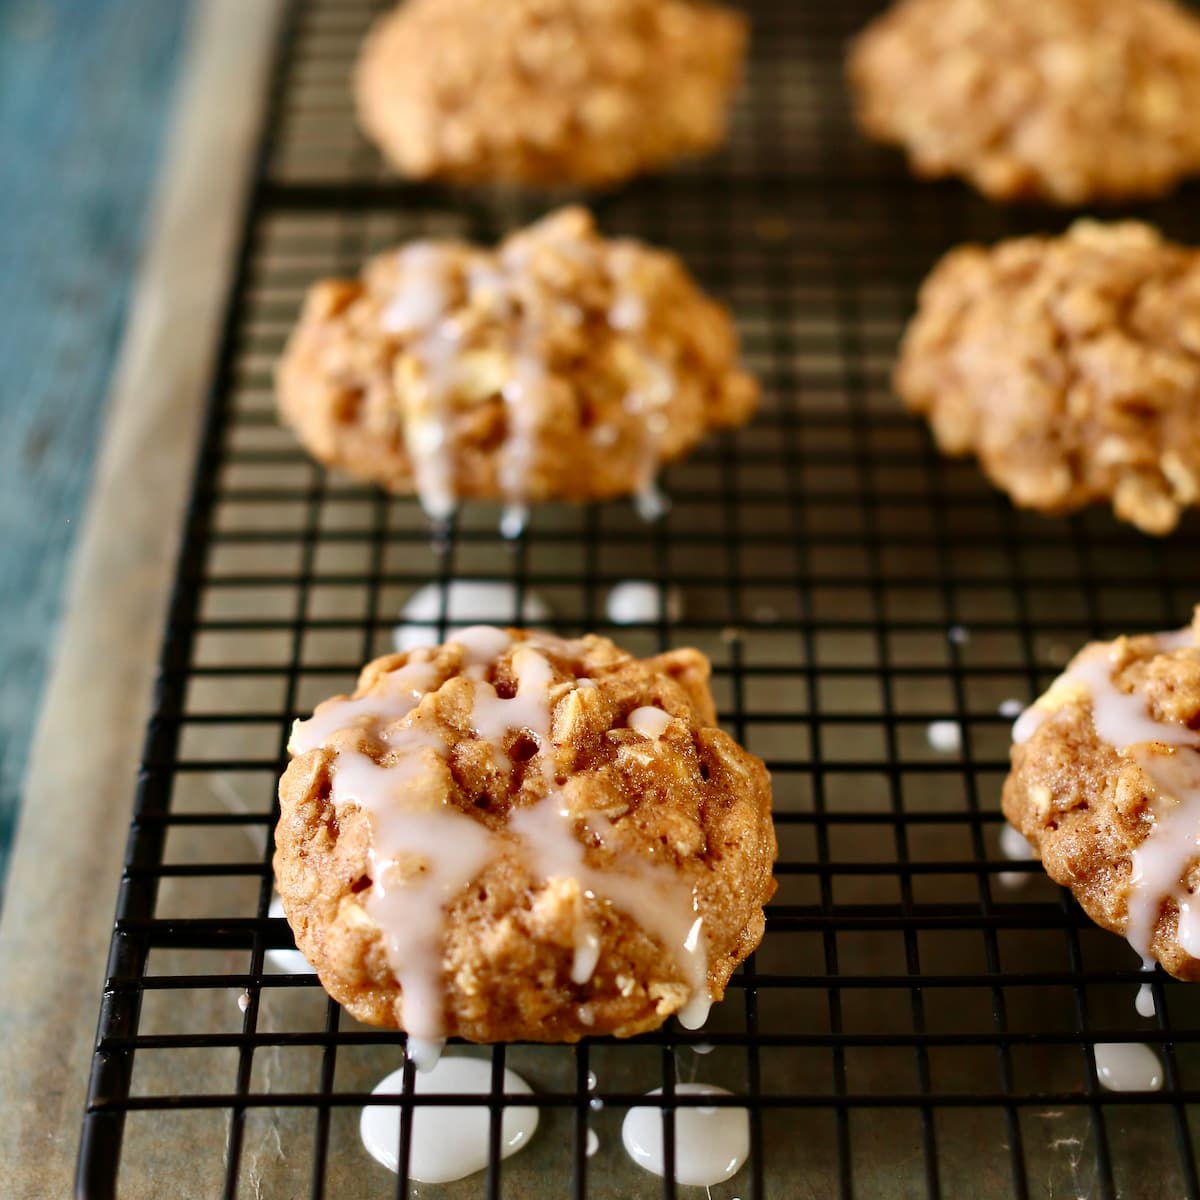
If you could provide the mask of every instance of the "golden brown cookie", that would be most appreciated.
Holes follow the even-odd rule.
[[[1135,636],[1086,646],[1043,696],[1021,716],[1014,729],[1011,772],[1003,789],[1003,811],[1010,822],[1029,841],[1052,879],[1070,889],[1086,912],[1102,927],[1124,935],[1147,963],[1157,959],[1172,976],[1200,981],[1200,608],[1190,628],[1167,634]]]
[[[848,60],[860,126],[874,138],[905,147],[914,171],[923,176],[961,175],[995,200],[1036,197],[1067,205],[1161,194],[1200,166],[1200,20],[1169,0],[901,0],[857,37]]]
[[[640,496],[648,515],[653,515],[659,466],[685,454],[709,429],[736,425],[748,419],[756,404],[757,384],[736,368],[737,336],[725,310],[700,292],[676,257],[630,240],[600,238],[586,209],[567,208],[505,239],[495,251],[456,242],[416,242],[370,260],[358,281],[328,280],[315,284],[277,370],[280,413],[316,458],[397,492],[417,491],[431,516],[445,518],[460,497],[502,498],[519,514],[528,503],[554,498],[581,501],[630,493]]]
[[[735,12],[715,5],[674,0],[410,0],[378,20],[364,44],[355,72],[354,86],[361,126],[399,171],[410,176],[466,181],[510,181],[538,184],[610,184],[685,156],[707,152],[724,140],[730,96],[740,77],[745,44],[745,23]]]
[[[406,1029],[419,1047],[453,1034],[475,1040],[573,1041],[590,1034],[626,1036],[657,1027],[672,1013],[694,1028],[723,994],[732,971],[761,941],[776,849],[766,767],[717,727],[705,657],[688,649],[640,661],[599,636],[567,641],[545,633],[472,626],[444,645],[381,658],[365,667],[354,695],[327,701],[292,730],[292,761],[282,779],[274,867],[284,907],[300,948],[334,998],[361,1021]]]
[[[911,411],[926,416],[941,449],[950,455],[976,454],[988,476],[1020,506],[1052,513],[1068,512],[1095,501],[1110,500],[1118,517],[1153,535],[1171,532],[1184,509],[1200,500],[1200,252],[1164,241],[1153,228],[1133,221],[1108,225],[1079,220],[1063,237],[1025,237],[991,247],[965,246],[949,252],[922,285],[917,312],[904,337],[894,382]]]

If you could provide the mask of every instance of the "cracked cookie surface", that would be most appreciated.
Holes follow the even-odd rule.
[[[917,311],[904,336],[893,382],[911,411],[926,416],[941,450],[951,455],[975,454],[989,477],[1020,506],[1052,513],[1068,512],[1097,501],[1111,500],[1116,515],[1149,534],[1163,535],[1175,528],[1183,509],[1200,501],[1200,251],[1170,243],[1146,224],[1079,221],[1062,237],[1024,237],[990,247],[964,246],[947,253],[922,286]]]
[[[410,176],[470,182],[509,181],[533,184],[607,185],[717,146],[725,136],[730,97],[740,76],[746,38],[744,20],[731,10],[711,4],[663,0],[412,0],[379,19],[365,42],[355,71],[354,86],[360,124],[398,170]]]
[[[917,175],[964,177],[994,200],[1039,197],[1064,205],[1158,195],[1200,166],[1200,20],[1169,0],[901,0],[854,40],[848,65],[860,126],[875,139],[903,146]]]
[[[737,368],[737,337],[726,309],[701,293],[676,256],[632,240],[600,238],[587,211],[570,207],[508,237],[494,251],[450,240],[415,242],[369,260],[359,280],[326,280],[314,285],[276,371],[279,412],[316,459],[399,493],[417,491],[431,517],[446,517],[460,498],[497,498],[519,508],[548,498],[583,501],[628,494],[652,498],[659,467],[687,453],[711,429],[736,426],[749,418],[757,403],[757,383]]]
[[[769,777],[762,763],[717,728],[705,657],[690,649],[639,660],[596,635],[568,641],[544,633],[473,626],[442,646],[379,659],[365,667],[354,695],[327,701],[292,731],[292,761],[281,781],[275,864],[280,895],[298,945],[335,999],[362,1021],[405,1029],[418,1039],[573,1041],[589,1034],[627,1036],[656,1027],[672,1014],[695,1026],[762,936],[776,846],[771,818]]]

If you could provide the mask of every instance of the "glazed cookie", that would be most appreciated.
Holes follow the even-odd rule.
[[[855,39],[848,62],[860,126],[873,137],[906,148],[914,172],[924,176],[961,175],[993,199],[1040,197],[1063,205],[1161,194],[1200,166],[1200,21],[1169,0],[902,0]]]
[[[1051,878],[1070,889],[1086,912],[1102,927],[1124,935],[1149,966],[1156,959],[1172,976],[1200,981],[1200,668],[1200,608],[1190,628],[1166,634],[1125,637],[1084,647],[1050,689],[1015,724],[1011,773],[1003,789],[1003,814],[1031,844]]]
[[[710,428],[737,425],[750,417],[757,400],[757,384],[736,368],[737,337],[726,311],[699,291],[675,256],[632,241],[601,239],[587,211],[572,207],[506,238],[494,252],[457,242],[417,242],[372,259],[358,281],[326,280],[314,286],[276,372],[279,411],[316,458],[397,492],[416,491],[430,516],[446,518],[459,497],[501,498],[511,506],[506,531],[519,531],[527,504],[553,498],[581,501],[634,493],[647,517],[657,514],[656,476],[661,465],[686,453]]]
[[[746,37],[744,21],[736,12],[710,4],[666,0],[410,0],[379,20],[364,45],[355,71],[355,92],[361,125],[399,171],[409,176],[464,181],[508,181],[537,184],[611,184],[679,158],[715,149],[725,136],[730,97],[740,77]]]
[[[717,728],[705,657],[691,649],[639,660],[596,635],[570,641],[543,633],[478,626],[462,631],[445,645],[377,659],[364,669],[354,696],[331,699],[294,727],[290,744],[294,758],[282,779],[274,866],[283,903],[299,947],[336,1000],[363,1022],[406,1029],[416,1055],[450,1034],[477,1040],[573,1041],[591,1034],[629,1036],[658,1026],[673,1013],[688,1027],[700,1026],[737,966],[761,941],[764,905],[775,890],[769,777],[763,764]]]
[[[1157,536],[1173,530],[1184,508],[1200,500],[1200,252],[1164,241],[1154,229],[1134,221],[1109,225],[1080,220],[1062,238],[1025,237],[991,247],[965,246],[948,253],[922,286],[917,313],[905,334],[893,382],[912,411],[926,416],[942,451],[955,456],[975,452],[986,473],[1020,506],[1060,514],[1099,500],[1111,500],[1117,517]]]

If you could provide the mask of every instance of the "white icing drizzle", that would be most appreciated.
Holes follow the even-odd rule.
[[[1192,957],[1200,957],[1200,903],[1183,882],[1183,874],[1200,852],[1200,752],[1192,748],[1180,748],[1170,755],[1155,754],[1145,748],[1132,751],[1135,759],[1154,784],[1158,794],[1153,805],[1154,825],[1149,834],[1133,851],[1127,938],[1140,956],[1149,957],[1152,938],[1164,898],[1173,899],[1178,909],[1177,939],[1181,947]]]
[[[432,664],[425,662],[411,662],[385,676],[384,687],[380,692],[356,699],[343,699],[323,703],[310,719],[295,721],[287,747],[293,755],[299,755],[324,744],[337,731],[355,726],[373,726],[385,721],[397,721],[408,715],[435,681],[436,677]]]
[[[1156,1014],[1156,1006],[1152,984],[1145,983],[1140,986],[1135,999],[1135,1008],[1138,1014],[1144,1018],[1153,1018]],[[1143,956],[1142,963],[1143,970],[1153,971],[1157,965],[1156,960]]]
[[[408,1169],[411,1178],[422,1183],[440,1183],[458,1180],[486,1168],[489,1156],[490,1114],[487,1105],[440,1106],[419,1104],[414,1105]],[[414,1078],[414,1094],[490,1094],[492,1067],[487,1060],[455,1056],[443,1058],[434,1068]],[[360,1126],[362,1141],[372,1157],[394,1172],[398,1169],[399,1126],[401,1110],[399,1106],[370,1105],[363,1108]],[[527,1145],[538,1127],[539,1113],[535,1106],[505,1106],[501,1120],[500,1153],[506,1159]],[[399,1095],[403,1093],[403,1070],[393,1071],[372,1089],[375,1095]],[[529,1085],[512,1070],[504,1070],[504,1092],[510,1094],[532,1095]]]
[[[1082,686],[1089,693],[1093,724],[1098,736],[1117,751],[1134,759],[1158,792],[1149,805],[1154,824],[1142,842],[1133,850],[1126,937],[1143,960],[1150,960],[1152,939],[1164,902],[1173,901],[1179,911],[1177,940],[1188,954],[1200,954],[1200,904],[1184,884],[1183,874],[1200,853],[1200,736],[1183,724],[1155,719],[1142,694],[1121,692],[1112,682],[1115,646],[1108,644],[1085,647],[1050,690],[1071,685]],[[1014,739],[1018,744],[1030,738],[1049,713],[1036,704],[1024,712],[1014,726]],[[1176,631],[1155,635],[1156,650],[1162,653],[1196,644],[1191,628]]]
[[[397,252],[397,286],[379,314],[382,330],[401,336],[422,368],[424,391],[406,410],[404,434],[422,507],[433,520],[448,520],[456,506],[450,401],[462,352],[462,328],[452,315],[451,271],[462,251],[432,242],[416,242]],[[507,538],[519,537],[528,518],[529,484],[544,436],[552,389],[566,386],[548,370],[544,308],[553,313],[554,321],[579,326],[585,317],[577,304],[550,296],[530,295],[525,284],[531,252],[528,238],[519,238],[503,244],[495,256],[480,254],[466,266],[463,280],[468,302],[481,300],[518,329],[512,370],[499,391],[506,411],[506,433],[497,464],[497,486],[506,503],[500,531]],[[570,223],[553,249],[590,272],[606,271],[612,294],[606,318],[611,329],[632,341],[641,375],[624,399],[625,410],[638,419],[642,444],[635,493],[638,512],[647,522],[661,518],[669,506],[656,486],[662,440],[668,429],[667,409],[678,385],[672,368],[648,346],[643,335],[648,319],[646,299],[632,281],[640,253],[633,242],[613,242],[603,254],[596,243],[578,239]],[[593,432],[598,445],[611,445],[619,436],[616,427],[601,425]]]
[[[749,1154],[749,1117],[745,1108],[717,1106],[680,1106],[675,1111],[675,1181],[681,1184],[708,1187],[727,1180],[737,1173]],[[627,1152],[638,1166],[660,1176],[665,1174],[662,1108],[656,1105],[631,1107],[622,1124],[622,1141]],[[701,1083],[678,1083],[674,1088],[676,1095],[732,1095],[723,1088]],[[654,1088],[647,1096],[661,1097],[662,1088]]]
[[[1156,1091],[1161,1089],[1163,1081],[1162,1065],[1157,1055],[1150,1046],[1140,1043],[1097,1043],[1094,1047],[1094,1056],[1098,1080],[1103,1086],[1111,1091]]]
[[[335,807],[353,802],[370,815],[373,839],[369,853],[372,883],[364,908],[381,929],[389,964],[402,990],[404,1027],[414,1040],[413,1057],[422,1067],[433,1053],[423,1044],[439,1042],[443,1033],[442,933],[445,908],[494,856],[493,834],[485,827],[451,806],[423,807],[423,788],[408,786],[419,781],[426,760],[412,744],[392,766],[379,766],[365,755],[342,752],[336,760],[332,791]]]
[[[504,735],[513,730],[524,730],[537,736],[540,749],[545,750],[549,739],[551,716],[547,693],[553,678],[553,668],[547,659],[527,641],[516,648],[512,657],[513,671],[517,679],[517,691],[513,697],[505,699],[498,696],[493,685],[482,681],[477,683],[472,718],[473,726],[480,736],[498,749]]]
[[[628,726],[645,738],[655,741],[660,740],[671,723],[671,715],[657,706],[643,706],[632,711],[627,718]]]
[[[341,750],[332,762],[331,799],[337,811],[351,804],[367,814],[371,829],[369,856],[371,886],[362,899],[365,911],[380,929],[389,965],[400,985],[410,1055],[422,1071],[436,1066],[444,1030],[443,930],[446,908],[509,843],[452,805],[430,802],[429,776],[445,771],[446,747],[437,731],[422,724],[419,698],[437,679],[431,664],[414,662],[388,675],[381,695],[331,702],[309,722],[298,722],[292,738],[294,751],[319,745],[343,727],[371,722],[371,734],[387,748],[383,762],[355,750]],[[634,919],[676,955],[692,994],[677,1018],[689,1029],[704,1023],[711,1002],[707,986],[707,959],[695,894],[666,866],[619,858],[612,870],[589,867],[575,827],[580,824],[592,844],[603,844],[613,833],[611,822],[596,812],[574,816],[563,806],[553,771],[550,698],[555,669],[542,651],[566,646],[547,633],[514,646],[507,631],[488,626],[471,626],[452,637],[463,648],[464,673],[476,681],[471,725],[508,766],[502,743],[512,732],[523,731],[537,739],[537,754],[529,766],[540,771],[549,795],[509,814],[508,830],[517,837],[516,850],[543,880],[562,878],[579,881],[586,898],[607,901]],[[580,920],[571,977],[579,985],[592,978],[602,949],[598,933],[587,922]],[[484,677],[488,666],[511,648],[515,694],[504,699]],[[629,723],[646,737],[660,737],[672,718],[661,709],[648,705],[632,713]]]
[[[461,329],[446,315],[450,307],[449,276],[451,257],[442,245],[416,242],[398,251],[398,287],[380,315],[382,329],[406,337],[409,348],[423,369],[424,395],[405,409],[405,442],[410,457],[419,499],[429,518],[440,522],[452,516],[456,503],[448,398],[453,386],[460,352]]]
[[[693,993],[677,1017],[686,1028],[698,1028],[703,1023],[711,1003],[707,986],[707,955],[701,933],[703,918],[695,914],[695,894],[686,894],[672,870],[639,861],[630,873],[592,868],[585,862],[584,847],[571,828],[576,820],[554,792],[536,804],[512,812],[508,827],[518,834],[536,872],[546,880],[561,878],[578,880],[587,895],[607,900],[659,939],[669,951],[674,951]],[[590,814],[584,822],[589,838],[602,842],[612,827],[600,814]],[[575,974],[580,972],[577,946]]]

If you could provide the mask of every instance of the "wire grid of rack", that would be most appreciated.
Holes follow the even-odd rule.
[[[1121,940],[1099,932],[1035,867],[1007,862],[998,847],[1009,722],[1000,705],[1035,696],[1085,638],[1182,624],[1200,591],[1197,521],[1157,543],[1095,511],[1059,521],[1015,512],[970,463],[945,462],[888,391],[888,365],[921,276],[950,244],[1065,226],[1063,213],[993,207],[957,185],[924,185],[853,133],[839,73],[843,41],[871,15],[861,4],[753,3],[754,53],[728,148],[716,157],[590,200],[604,228],[672,247],[737,316],[748,366],[763,380],[763,409],[749,428],[713,441],[667,475],[670,515],[645,526],[626,504],[541,507],[517,544],[498,537],[494,506],[468,504],[440,547],[415,505],[316,468],[273,419],[270,370],[309,281],[355,271],[364,255],[408,237],[447,233],[489,241],[550,207],[546,196],[404,185],[390,178],[354,129],[346,76],[376,0],[313,0],[296,6],[281,49],[265,143],[186,528],[120,894],[80,1154],[80,1195],[153,1194],[185,1169],[188,1195],[672,1196],[690,1191],[637,1170],[620,1150],[620,1117],[657,1085],[669,1150],[679,1081],[697,1076],[728,1088],[750,1112],[751,1157],[713,1196],[1198,1195],[1193,1106],[1200,1097],[1197,1012],[1180,985],[1155,975],[1156,1019],[1135,1016],[1138,963]],[[402,1035],[356,1024],[306,974],[281,973],[265,952],[293,945],[286,922],[268,917],[274,792],[292,719],[351,683],[361,663],[388,648],[405,597],[433,580],[444,600],[452,579],[510,582],[515,606],[532,591],[552,606],[554,630],[609,632],[635,652],[693,643],[711,656],[722,723],[772,768],[781,860],[765,938],[699,1035],[669,1027],[627,1043],[451,1049],[491,1061],[493,1090],[464,1102],[487,1106],[493,1134],[487,1174],[435,1189],[393,1176],[366,1156],[355,1123],[372,1085],[403,1061]],[[1147,1041],[1161,1055],[1166,1081],[1157,1093],[1113,1093],[1099,1086],[1092,1045],[1111,1041]],[[543,1123],[530,1148],[501,1164],[497,1151],[505,1065],[529,1079]],[[631,577],[682,593],[683,616],[615,628],[605,615],[608,591]],[[1141,210],[1173,235],[1200,241],[1195,191]],[[416,1097],[400,1096],[403,1165]],[[934,750],[927,727],[949,721],[950,749]]]

